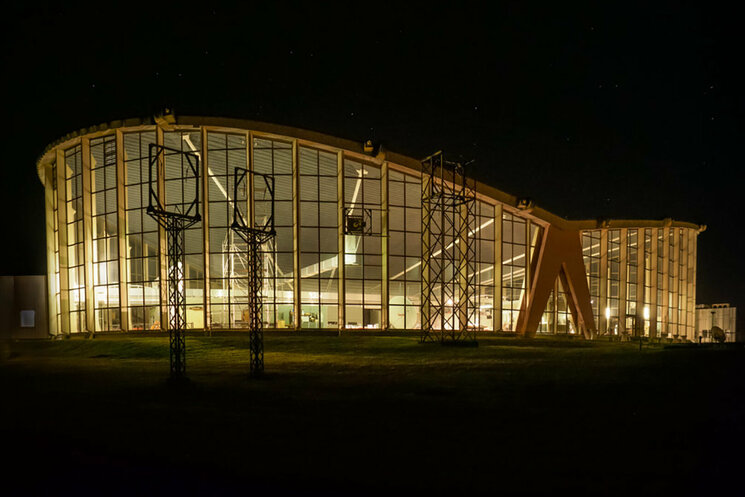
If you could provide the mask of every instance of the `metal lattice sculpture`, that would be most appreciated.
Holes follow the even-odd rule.
[[[199,210],[199,156],[195,153],[183,151],[155,144],[150,144],[149,153],[149,201],[147,211],[167,233],[167,269],[170,352],[170,373],[172,378],[185,378],[186,364],[185,356],[186,352],[184,333],[186,321],[184,278],[184,231],[202,219]]]
[[[274,222],[274,177],[235,167],[234,174],[233,204],[234,208],[232,228],[244,241],[247,246],[249,332],[250,376],[259,377],[264,371],[263,322],[262,305],[263,263],[263,246],[275,237],[276,233]],[[265,212],[259,213],[254,197],[254,183],[257,177],[262,179],[267,197],[262,202],[269,207]],[[240,207],[244,205],[249,215],[245,216]]]
[[[445,160],[441,151],[422,160],[422,260],[421,341],[457,342],[475,340],[477,325],[478,300],[476,290],[476,263],[474,238],[475,218],[475,187],[466,176],[464,164]]]

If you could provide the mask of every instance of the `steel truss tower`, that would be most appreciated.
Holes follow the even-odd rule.
[[[184,280],[184,231],[201,220],[199,212],[199,156],[193,153],[185,152],[160,145],[150,144],[149,155],[149,203],[147,211],[167,233],[167,271],[169,298],[170,378],[181,379],[185,377],[186,366],[185,355],[186,351],[184,332],[186,323],[185,318],[186,314]],[[180,182],[177,192],[172,198],[166,199],[165,182],[157,180],[165,175],[166,161],[169,161],[169,168],[173,169],[173,161],[177,156],[179,160],[176,168],[179,172],[178,179],[168,179],[169,183]],[[192,182],[194,187],[194,197],[188,199],[186,189]],[[153,167],[157,169],[154,177]]]
[[[464,164],[445,160],[443,152],[438,152],[422,160],[422,194],[421,198],[422,214],[422,259],[421,342],[434,341],[447,342],[474,341],[477,327],[478,297],[475,284],[477,275],[474,238],[475,234],[475,183],[467,178]]]
[[[263,375],[264,365],[263,325],[262,300],[263,266],[263,245],[273,239],[276,234],[274,223],[274,177],[257,173],[236,167],[234,171],[234,179],[233,204],[234,208],[232,228],[244,241],[247,246],[247,252],[249,331],[250,376],[257,377]],[[254,183],[255,177],[262,177],[268,194],[268,199],[264,199],[264,204],[268,200],[269,212],[262,213],[262,222],[257,227],[255,202],[248,200],[253,198]],[[244,202],[248,212],[253,214],[244,217],[240,207]]]

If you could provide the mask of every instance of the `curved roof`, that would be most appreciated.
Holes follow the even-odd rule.
[[[59,146],[85,135],[96,134],[103,134],[108,131],[120,128],[147,127],[157,124],[165,127],[174,126],[206,126],[249,130],[299,139],[367,156],[376,161],[389,161],[416,171],[421,171],[421,162],[417,159],[379,147],[372,154],[365,152],[362,142],[354,141],[304,129],[244,119],[200,116],[177,116],[173,114],[151,118],[134,118],[103,123],[69,133],[49,144],[37,161],[37,171],[43,183],[44,167],[53,160],[53,152]],[[476,192],[522,212],[524,216],[553,225],[561,229],[587,230],[605,228],[680,227],[694,229],[700,232],[705,230],[706,226],[667,218],[659,220],[607,219],[569,220],[554,214],[530,202],[520,202],[522,199],[486,184],[477,181]]]

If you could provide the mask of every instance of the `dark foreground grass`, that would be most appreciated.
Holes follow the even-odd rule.
[[[161,337],[100,337],[94,340],[18,342],[11,344],[10,358],[0,362],[0,442],[10,459],[3,468],[2,494],[122,495],[163,493],[192,495],[329,494],[476,494],[521,495],[571,493],[601,495],[713,495],[726,493],[742,471],[745,352],[740,349],[668,349],[625,344],[556,340],[481,339],[479,348],[456,348],[419,344],[415,338],[366,336],[312,337],[266,335],[267,376],[261,380],[248,380],[247,337],[188,337],[187,358],[189,384],[176,388],[167,386],[168,341]]]

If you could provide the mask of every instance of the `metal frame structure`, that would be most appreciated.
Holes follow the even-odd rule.
[[[239,235],[247,245],[248,292],[249,314],[249,336],[250,376],[255,377],[261,376],[264,371],[264,357],[262,303],[263,267],[263,253],[262,246],[271,240],[276,236],[274,221],[274,180],[273,176],[257,173],[237,166],[234,170],[233,209],[233,221],[230,228]],[[253,190],[254,180],[256,176],[263,178],[270,198],[270,214],[262,225],[256,227],[253,205]],[[246,205],[249,216],[245,216],[241,211],[240,206],[243,196],[239,195],[242,187],[245,192]]]
[[[196,153],[186,152],[156,144],[149,144],[149,201],[147,211],[167,233],[167,257],[168,269],[167,274],[169,289],[168,303],[170,312],[169,327],[170,349],[170,378],[185,378],[186,364],[185,358],[186,352],[184,332],[185,328],[185,314],[184,265],[184,231],[201,220],[199,209],[199,157]],[[177,204],[181,207],[168,211],[169,205],[165,198],[165,188],[161,189],[162,180],[165,175],[165,153],[178,154],[186,159],[189,169],[194,176],[195,182],[194,200]],[[156,167],[155,178],[152,170]]]
[[[476,324],[476,313],[478,309],[478,296],[476,292],[476,262],[474,229],[475,225],[475,183],[467,177],[465,170],[467,164],[445,160],[443,152],[439,151],[422,160],[422,227],[421,231],[422,249],[422,289],[421,312],[422,329],[420,339],[422,343],[429,341],[454,342],[475,340]]]

